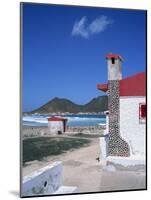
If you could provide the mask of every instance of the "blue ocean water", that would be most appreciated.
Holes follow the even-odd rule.
[[[106,123],[106,119],[105,115],[97,114],[71,114],[69,115],[59,115],[58,117],[68,118],[67,119],[67,126],[94,126],[100,124],[104,124]],[[46,126],[48,125],[48,121],[47,118],[53,116],[51,115],[38,115],[34,114],[36,115],[25,116],[24,115],[22,121],[24,126]]]

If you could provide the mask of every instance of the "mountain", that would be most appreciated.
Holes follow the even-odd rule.
[[[71,113],[75,113],[84,112],[82,113],[91,112],[89,113],[94,112],[96,113],[104,111],[108,109],[108,100],[107,96],[99,96],[95,98],[94,98],[88,103],[84,105],[80,105],[76,104],[69,100],[68,99],[60,98],[57,97],[53,99],[39,108],[27,113],[42,113],[40,114],[49,113],[56,113],[60,112],[63,113],[67,112]]]
[[[100,112],[108,110],[108,97],[106,96],[99,96],[95,98],[94,98],[88,103],[84,105],[84,112]]]

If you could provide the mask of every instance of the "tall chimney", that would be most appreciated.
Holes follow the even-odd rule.
[[[109,54],[106,56],[108,68],[108,80],[120,80],[122,79],[122,75],[121,68],[122,60],[123,60],[121,56],[110,53],[111,54]]]
[[[120,93],[120,87],[119,83],[122,78],[121,69],[122,58],[120,55],[109,53],[106,57],[107,61],[108,71],[108,99],[109,119],[109,131],[108,150],[108,155],[115,156],[129,156],[129,147],[127,143],[120,137],[120,101],[119,97]]]

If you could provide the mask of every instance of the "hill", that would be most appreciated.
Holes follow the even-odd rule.
[[[48,102],[39,108],[34,110],[31,112],[29,113],[38,113],[42,114],[47,113],[56,113],[60,112],[63,113],[67,112],[72,113],[77,113],[82,112],[84,113],[91,112],[89,113],[94,112],[96,113],[104,111],[108,109],[108,100],[107,96],[99,96],[95,98],[94,98],[88,103],[84,105],[80,105],[76,104],[69,100],[68,99],[60,98],[57,97]]]

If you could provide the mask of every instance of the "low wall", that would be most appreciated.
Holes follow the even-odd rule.
[[[50,136],[54,135],[58,135],[59,134],[55,134],[51,133],[49,129],[47,128],[49,127],[34,127],[24,126],[22,129],[22,135],[23,139],[26,138],[33,137]],[[103,134],[105,130],[105,129],[101,127],[103,126],[87,126],[83,127],[67,127],[67,129],[65,133],[62,134],[75,134],[79,133],[88,134]]]
[[[105,160],[107,156],[107,138],[106,137],[108,136],[102,136],[104,137],[100,137],[100,160]]]
[[[22,189],[21,193],[22,195],[23,196],[48,195],[53,193],[58,190],[61,185],[63,185],[63,167],[61,162],[55,162],[55,163],[41,169],[35,172],[30,175],[23,178]]]
[[[33,137],[37,137],[50,135],[50,131],[49,131],[48,127],[28,127],[24,126],[22,129],[22,137],[24,138]]]
[[[78,126],[80,127],[67,127],[66,132],[69,133],[78,133],[89,134],[102,133],[103,135],[103,133],[105,129],[106,128],[104,128],[101,126],[80,126],[82,127]]]
[[[23,178],[23,182],[21,186],[21,195],[22,197],[35,196],[45,195],[62,194],[76,193],[78,192],[78,188],[74,186],[64,186],[63,183],[63,169],[62,162],[58,161],[41,169],[36,171],[30,175],[27,176]]]

